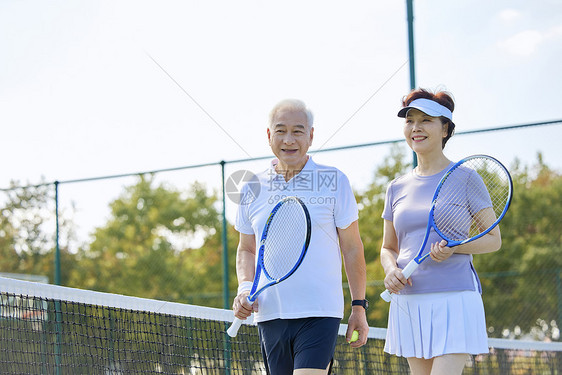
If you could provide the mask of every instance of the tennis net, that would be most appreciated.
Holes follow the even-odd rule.
[[[229,338],[225,332],[233,318],[232,311],[89,291],[0,277],[0,367],[3,374],[248,374],[265,374],[256,327],[245,323],[236,338]],[[550,343],[526,341],[490,339],[490,355],[470,357],[464,374],[562,374],[562,343]],[[409,374],[406,360],[383,353],[385,328],[370,328],[368,344],[359,349],[351,349],[344,337],[346,326],[341,324],[332,374]]]

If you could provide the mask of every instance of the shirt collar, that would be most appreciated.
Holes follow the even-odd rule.
[[[306,163],[299,173],[291,178],[287,183],[292,180],[297,181],[304,179],[308,180],[309,178],[308,174],[303,172],[312,170],[316,168],[316,164],[315,163],[310,155],[308,155],[308,159]],[[278,173],[275,168],[279,161],[275,157],[271,162],[269,170],[269,174],[272,180],[277,181],[277,180],[285,182],[285,179],[283,175]]]

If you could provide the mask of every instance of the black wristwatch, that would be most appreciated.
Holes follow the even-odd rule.
[[[353,300],[351,304],[353,306],[361,306],[366,310],[368,309],[369,305],[369,301],[365,299],[361,300]]]

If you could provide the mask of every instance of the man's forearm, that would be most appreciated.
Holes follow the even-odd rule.
[[[352,299],[365,299],[366,283],[366,267],[363,248],[354,248],[344,252],[344,264]]]

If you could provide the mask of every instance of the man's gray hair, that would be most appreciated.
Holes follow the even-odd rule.
[[[296,99],[284,99],[275,105],[271,111],[269,117],[269,127],[273,126],[273,122],[277,112],[283,109],[288,109],[292,110],[301,111],[306,115],[308,124],[307,124],[310,129],[313,125],[313,113],[306,105],[303,101]]]

